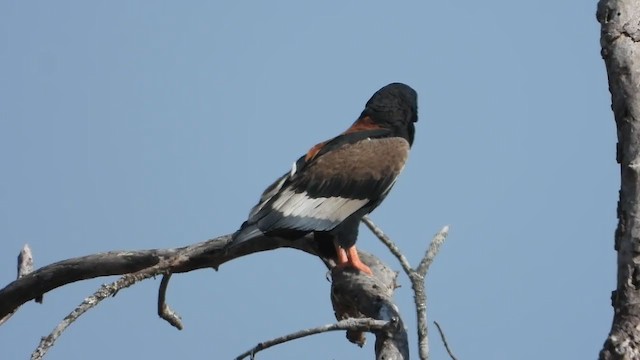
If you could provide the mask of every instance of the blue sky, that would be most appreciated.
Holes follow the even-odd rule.
[[[419,120],[410,162],[389,197],[371,216],[399,245],[415,265],[433,234],[448,223],[451,235],[428,274],[429,318],[440,322],[460,359],[594,358],[601,347],[611,323],[610,293],[615,287],[615,255],[613,241],[619,172],[615,159],[615,131],[605,70],[599,52],[599,27],[595,19],[596,2],[572,0],[525,2],[489,0],[481,2],[327,2],[308,4],[292,1],[248,2],[1,2],[0,12],[0,285],[15,278],[15,258],[24,243],[30,243],[38,266],[99,251],[182,246],[236,230],[264,188],[313,145],[343,131],[358,116],[368,98],[380,87],[396,80],[412,85],[419,94]],[[180,333],[154,314],[158,280],[146,281],[111,298],[73,324],[50,352],[48,359],[231,358],[258,342],[300,329],[334,322],[324,268],[318,260],[296,251],[284,249],[247,257],[222,266],[219,272],[204,270],[173,277],[167,301],[183,316],[186,329]],[[44,305],[26,304],[0,331],[3,359],[26,359],[42,337],[98,286],[116,278],[103,278],[71,285],[46,294]],[[305,358],[316,359],[372,358],[373,336],[363,350],[347,342],[341,332],[296,341],[261,353],[259,359]],[[402,277],[395,297],[409,328],[412,356],[417,359],[414,309],[408,280]],[[397,270],[401,266],[363,226],[358,246],[379,256]],[[443,359],[445,350],[431,328],[432,358]]]

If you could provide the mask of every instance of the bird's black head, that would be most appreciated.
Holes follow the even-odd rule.
[[[391,83],[378,90],[370,99],[367,103],[365,109],[361,114],[361,118],[368,116],[377,124],[394,131],[395,135],[403,137],[411,144],[413,143],[415,130],[413,123],[418,121],[417,108],[417,92],[407,85],[402,83]]]

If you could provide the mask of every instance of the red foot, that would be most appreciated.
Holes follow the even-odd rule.
[[[337,263],[336,268],[340,268],[351,267],[356,269],[370,276],[374,275],[373,274],[370,268],[361,261],[358,255],[357,250],[355,246],[353,246],[346,250],[346,251],[336,244],[337,259]]]

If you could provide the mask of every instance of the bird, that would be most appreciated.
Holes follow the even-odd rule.
[[[369,99],[360,115],[348,129],[332,139],[317,144],[293,163],[292,168],[280,177],[264,191],[257,205],[252,208],[247,219],[233,235],[228,247],[233,247],[260,236],[279,236],[294,241],[312,232],[317,241],[330,241],[335,251],[337,268],[350,267],[372,276],[372,270],[360,260],[355,245],[361,220],[384,200],[404,168],[414,139],[415,131],[414,123],[418,121],[416,91],[404,83],[391,83],[381,88]]]

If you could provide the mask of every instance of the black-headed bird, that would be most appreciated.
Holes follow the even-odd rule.
[[[292,168],[264,191],[259,202],[251,211],[248,218],[234,235],[232,241],[228,246],[232,247],[257,236],[280,236],[294,240],[312,232],[318,241],[333,241],[337,257],[336,262],[338,267],[350,266],[370,275],[372,271],[359,258],[355,245],[357,239],[359,224],[363,216],[375,209],[387,195],[404,167],[414,138],[414,124],[417,120],[417,93],[410,87],[401,83],[392,83],[378,90],[370,99],[358,119],[343,133],[327,141],[315,145],[303,156],[293,163]]]

